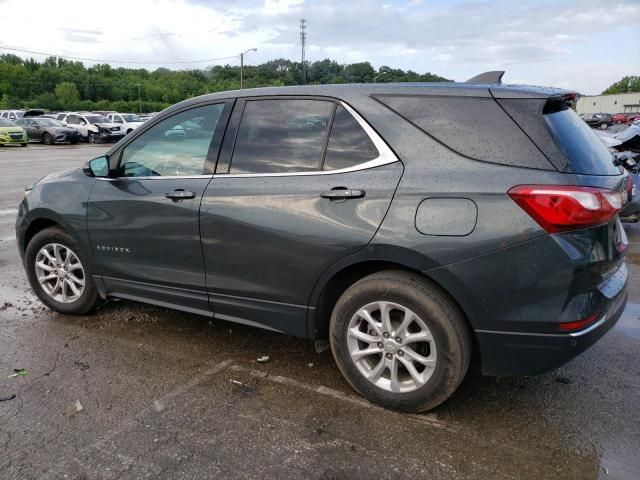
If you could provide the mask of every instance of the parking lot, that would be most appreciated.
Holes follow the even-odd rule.
[[[616,327],[588,351],[559,370],[537,377],[493,378],[480,376],[474,368],[461,388],[443,405],[424,415],[398,414],[371,405],[350,389],[337,370],[329,352],[316,355],[313,343],[258,329],[130,302],[111,302],[91,316],[71,317],[55,314],[44,308],[30,291],[15,245],[14,222],[24,186],[51,172],[76,166],[106,151],[109,146],[83,144],[0,149],[0,395],[17,394],[16,399],[0,402],[0,478],[271,478],[310,479],[405,478],[593,478],[638,479],[640,473],[640,224],[626,225],[629,238],[630,304]],[[16,369],[26,369],[26,375],[8,378]],[[257,363],[256,358],[269,356],[267,363]]]

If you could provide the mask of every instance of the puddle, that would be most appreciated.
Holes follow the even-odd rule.
[[[633,338],[640,339],[640,304],[628,303],[620,319],[614,327],[614,331]]]

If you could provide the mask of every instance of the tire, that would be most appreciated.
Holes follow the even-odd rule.
[[[94,132],[89,132],[88,135],[88,142],[91,143],[97,143],[96,138],[96,136]]]
[[[48,133],[44,133],[43,136],[43,143],[46,145],[51,145],[54,143],[51,137]]]
[[[21,147],[27,147],[28,145],[28,143],[23,143],[22,142]]]
[[[471,337],[465,319],[459,309],[441,290],[418,275],[402,271],[384,271],[365,277],[346,290],[336,303],[330,321],[330,345],[335,360],[342,374],[352,387],[370,401],[384,407],[407,412],[421,412],[435,408],[450,397],[462,381],[469,367],[471,356]],[[391,307],[389,315],[392,331],[388,332],[380,321],[382,309]],[[354,361],[351,351],[377,351]],[[360,315],[366,309],[375,325]],[[407,317],[411,318],[402,331],[396,331]],[[395,363],[397,370],[395,387],[391,371]],[[415,375],[410,373],[407,362],[412,364]],[[365,377],[365,373],[372,374],[373,381]],[[403,341],[396,343],[394,335]],[[415,341],[420,336],[428,340]],[[385,338],[386,333],[391,333],[390,338]],[[410,341],[406,335],[413,335]]]
[[[78,144],[78,140],[74,140],[70,141],[71,146],[72,145],[74,145]]]
[[[94,309],[100,301],[97,289],[93,280],[91,266],[88,260],[80,251],[76,243],[68,233],[58,227],[51,227],[38,232],[31,240],[27,246],[25,254],[25,264],[28,280],[33,290],[41,301],[52,310],[64,314],[83,315]],[[55,268],[59,273],[49,270],[56,265],[55,251],[57,247],[61,268]],[[49,294],[39,279],[51,275],[57,275],[46,281]],[[48,251],[53,263],[42,253],[44,249]],[[68,270],[64,272],[65,259],[69,259]],[[80,288],[79,283],[71,278],[82,280],[84,285]],[[74,283],[77,293],[70,287],[68,283]],[[47,269],[37,266],[36,261],[40,265],[46,265]],[[60,283],[62,287],[52,287]],[[73,252],[71,256],[67,252]]]
[[[126,133],[127,135],[131,133],[133,130],[134,129],[128,129]]]
[[[603,122],[603,124],[602,122],[599,126],[599,128],[602,130],[606,130],[608,128],[608,124]]]

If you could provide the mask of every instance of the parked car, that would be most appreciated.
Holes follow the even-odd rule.
[[[627,123],[629,115],[624,113],[619,113],[612,115],[612,121],[616,124],[622,124]]]
[[[80,132],[82,138],[92,143],[111,141],[118,141],[127,133],[118,125],[111,122],[106,118],[100,115],[92,113],[76,113],[72,112],[65,115],[63,123],[76,129]]]
[[[346,381],[372,402],[403,411],[426,411],[445,401],[462,382],[475,349],[483,373],[490,375],[532,375],[558,367],[589,347],[617,323],[627,301],[626,237],[618,216],[627,196],[628,176],[612,163],[610,153],[568,106],[577,96],[564,90],[487,83],[485,74],[481,83],[370,84],[267,88],[218,93],[190,99],[169,108],[83,167],[47,176],[27,188],[16,221],[17,244],[33,291],[47,307],[65,314],[86,314],[107,298],[126,298],[313,339],[319,350],[329,345]]]
[[[136,128],[143,124],[145,122],[135,114],[127,113],[109,113],[106,117],[110,122],[114,123],[119,124],[124,131],[128,134],[132,132]]]
[[[627,117],[627,123],[631,124],[639,120],[640,120],[640,114],[632,114]]]
[[[115,113],[117,112],[113,111],[94,111],[90,113],[100,115],[106,117],[110,114]]]
[[[0,146],[15,144],[19,144],[24,147],[26,147],[28,142],[28,138],[24,129],[13,122],[3,118],[0,118]]]
[[[584,114],[581,119],[591,127],[599,128],[604,130],[614,123],[612,115],[603,113],[596,113],[592,114]]]
[[[0,118],[15,122],[16,121],[22,117],[24,113],[24,111],[20,110],[2,110],[4,111],[0,111]]]
[[[17,124],[21,126],[25,129],[30,140],[41,142],[48,145],[59,143],[68,142],[72,144],[77,144],[80,138],[80,133],[78,130],[71,128],[56,120],[43,117],[26,117],[19,120]]]
[[[34,117],[38,117],[42,116],[46,113],[44,109],[29,109],[24,112],[22,118]]]

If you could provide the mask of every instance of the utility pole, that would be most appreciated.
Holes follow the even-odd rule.
[[[301,53],[301,66],[302,84],[306,84],[305,58],[306,31],[306,21],[303,17],[300,21],[300,31]]]
[[[141,91],[140,89],[141,85],[139,84],[137,84],[138,93],[139,109],[139,113],[142,113],[141,100]]]
[[[248,50],[240,53],[240,88],[242,91],[243,87],[243,75],[244,57],[246,54],[252,51],[257,51],[257,48],[252,48]]]

